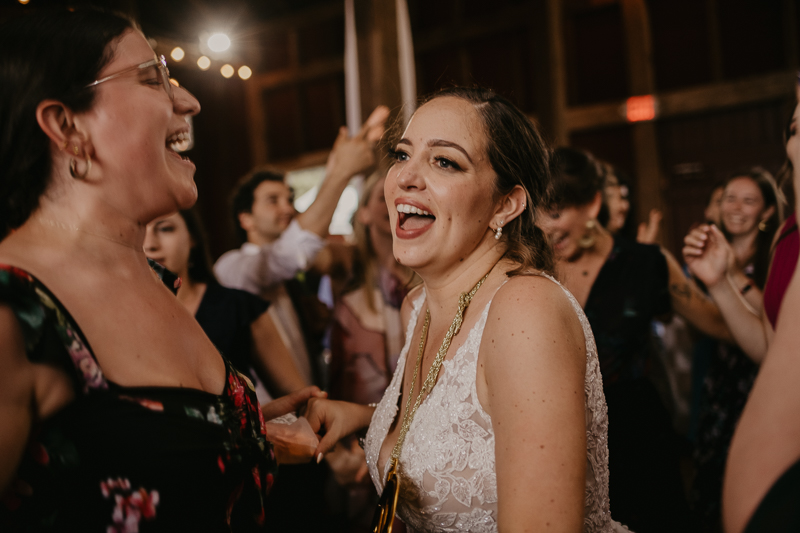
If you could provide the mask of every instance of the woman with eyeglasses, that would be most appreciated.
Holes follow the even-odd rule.
[[[0,25],[0,319],[0,531],[247,531],[263,529],[263,505],[276,461],[266,438],[264,419],[294,410],[316,391],[310,388],[260,409],[250,382],[223,359],[192,317],[160,279],[150,267],[142,249],[147,222],[191,205],[195,202],[194,164],[177,152],[188,139],[187,118],[200,112],[198,101],[184,89],[170,86],[165,66],[132,22],[119,16],[90,10],[66,10],[23,17]]]

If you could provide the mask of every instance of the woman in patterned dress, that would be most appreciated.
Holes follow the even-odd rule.
[[[178,154],[190,135],[187,119],[201,110],[198,101],[188,91],[171,85],[163,58],[158,59],[140,31],[126,18],[93,10],[61,10],[20,17],[0,26],[0,315],[0,531],[264,531],[264,500],[271,484],[275,463],[263,420],[293,410],[315,391],[309,389],[260,409],[250,382],[217,352],[200,327],[169,290],[177,289],[174,276],[166,286],[148,263],[142,247],[147,222],[195,203],[194,163]]]

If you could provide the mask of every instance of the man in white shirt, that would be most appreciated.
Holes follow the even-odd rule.
[[[297,214],[294,208],[292,191],[285,182],[282,174],[266,170],[257,170],[245,176],[233,198],[233,209],[241,239],[245,241],[241,248],[229,251],[222,255],[213,267],[221,284],[254,293],[272,302],[270,312],[286,345],[294,356],[298,369],[309,385],[314,381],[308,354],[297,314],[282,282],[292,279],[299,272],[307,270],[324,246],[329,227],[340,196],[351,178],[368,170],[376,164],[375,145],[382,135],[389,109],[380,105],[370,116],[358,134],[350,138],[345,128],[340,130],[326,165],[326,173],[315,200],[304,213]]]

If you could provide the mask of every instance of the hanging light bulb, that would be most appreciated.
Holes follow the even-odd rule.
[[[226,34],[222,33],[215,33],[210,36],[207,41],[207,44],[210,50],[214,52],[223,52],[229,49],[231,45],[230,38]]]

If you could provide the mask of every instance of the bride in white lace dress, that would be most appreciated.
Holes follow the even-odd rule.
[[[370,473],[379,493],[396,458],[400,490],[397,514],[413,531],[501,531],[600,532],[625,530],[610,519],[608,495],[607,416],[593,337],[582,311],[570,294],[546,274],[553,266],[552,252],[534,221],[535,211],[546,192],[549,179],[549,152],[533,124],[510,103],[487,90],[455,88],[436,95],[419,108],[393,149],[395,161],[385,181],[385,194],[391,216],[395,258],[420,274],[424,284],[410,293],[402,307],[407,339],[393,379],[377,408],[324,400],[311,400],[307,416],[313,428],[323,435],[317,452],[326,453],[338,440],[369,425],[365,449]],[[465,308],[462,324],[458,324],[459,309]]]

